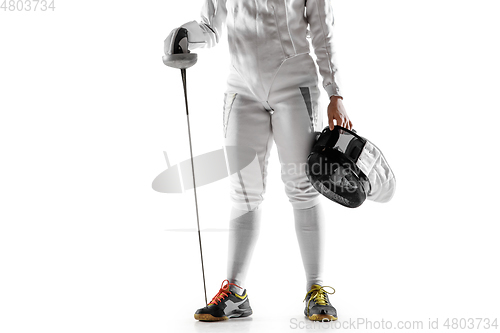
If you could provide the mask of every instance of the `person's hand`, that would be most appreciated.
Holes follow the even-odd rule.
[[[164,41],[164,54],[168,56],[168,55],[184,53],[189,53],[188,48],[189,45],[188,40],[188,32],[186,28],[181,27],[179,28],[173,29]]]
[[[336,125],[343,127],[350,130],[352,129],[352,124],[343,105],[341,97],[337,96],[331,96],[330,101],[327,112],[328,112],[328,122],[330,130],[333,130],[334,126],[334,118],[336,121]]]

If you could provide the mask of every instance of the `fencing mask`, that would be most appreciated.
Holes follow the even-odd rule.
[[[314,188],[329,199],[347,207],[354,208],[358,207],[367,199],[379,202],[388,202],[394,195],[396,182],[394,175],[381,151],[372,143],[354,132],[341,127],[335,126],[332,132],[327,125],[322,132],[318,134],[308,159],[307,175]]]

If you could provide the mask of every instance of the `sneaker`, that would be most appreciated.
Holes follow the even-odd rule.
[[[251,315],[253,313],[249,303],[248,295],[244,289],[241,295],[237,293],[234,287],[242,288],[226,280],[224,280],[219,291],[207,306],[199,309],[195,312],[194,317],[196,320],[205,321],[217,321],[226,320],[230,318],[246,317]]]
[[[304,313],[310,320],[315,321],[332,321],[337,320],[337,313],[335,308],[331,305],[327,294],[335,294],[335,289],[331,287],[327,286],[323,287],[315,284],[311,288],[311,289],[306,295],[304,301],[308,301],[307,302]],[[327,292],[324,288],[326,287],[331,288],[334,292]]]

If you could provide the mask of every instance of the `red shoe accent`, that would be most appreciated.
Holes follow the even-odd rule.
[[[228,296],[229,290],[229,286],[232,285],[233,285],[241,289],[243,289],[241,287],[233,283],[230,283],[227,279],[222,282],[221,287],[218,293],[216,294],[208,305],[213,304],[217,304],[226,297]],[[227,281],[227,284],[224,283]]]

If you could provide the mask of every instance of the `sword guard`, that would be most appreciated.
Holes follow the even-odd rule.
[[[164,55],[162,59],[164,64],[167,66],[180,69],[184,69],[189,68],[196,64],[197,62],[197,54],[195,53],[177,53],[179,54],[174,54]]]

